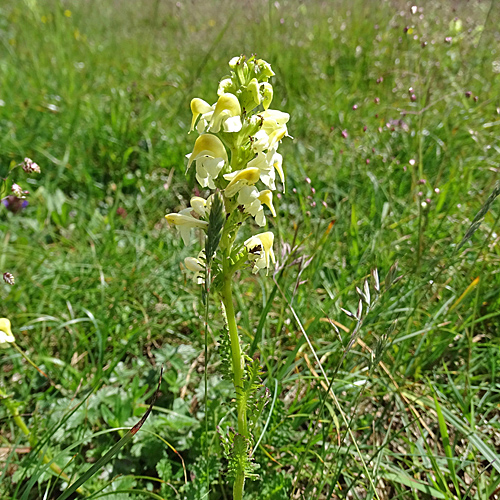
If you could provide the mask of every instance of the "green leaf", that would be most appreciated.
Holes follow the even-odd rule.
[[[446,499],[446,496],[440,491],[434,488],[428,484],[417,480],[413,478],[402,472],[395,473],[393,472],[385,471],[379,476],[384,479],[402,484],[412,489],[415,489],[426,494],[431,496],[433,498],[442,499]]]

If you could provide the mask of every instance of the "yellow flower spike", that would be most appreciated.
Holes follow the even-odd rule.
[[[268,109],[272,101],[273,97],[273,89],[272,85],[267,82],[265,82],[261,84],[262,93],[263,95],[263,99],[262,103],[265,111]]]
[[[229,198],[233,196],[244,186],[253,185],[259,180],[260,176],[260,170],[255,167],[250,167],[245,169],[227,174],[223,175],[225,179],[231,182],[226,186],[225,191],[225,196]]]
[[[225,132],[239,132],[242,126],[240,117],[241,113],[241,107],[238,98],[234,95],[230,93],[224,93],[219,98],[216,104],[214,112],[208,130],[215,133],[219,132],[222,124]]]
[[[11,323],[9,319],[5,318],[0,318],[0,348],[7,347],[9,343],[15,342],[15,338],[12,333],[11,328]]]
[[[267,205],[271,211],[272,215],[276,218],[276,213],[275,209],[273,205],[273,199],[271,190],[265,190],[259,193],[258,199],[261,203]]]
[[[193,151],[189,157],[188,165],[186,171],[191,166],[192,162],[204,156],[212,158],[222,158],[227,164],[228,159],[226,150],[221,140],[217,137],[211,134],[202,134],[197,139],[194,146]]]
[[[193,116],[189,133],[193,131],[197,118],[202,114],[209,113],[214,109],[207,102],[199,98],[193,98],[190,105]]]

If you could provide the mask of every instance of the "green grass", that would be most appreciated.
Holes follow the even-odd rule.
[[[229,499],[231,488],[225,483],[217,425],[235,421],[228,412],[232,384],[221,379],[216,340],[223,325],[215,299],[210,306],[209,435],[204,434],[204,313],[199,290],[181,271],[180,262],[190,253],[164,221],[163,214],[183,208],[195,188],[194,177],[184,180],[185,154],[191,151],[189,99],[196,96],[215,102],[217,84],[233,55],[255,53],[273,64],[276,108],[290,113],[289,138],[282,145],[288,190],[276,204],[279,216],[271,222],[281,265],[292,251],[294,263],[275,276],[283,296],[272,280],[243,273],[235,291],[243,340],[260,353],[267,386],[277,402],[268,406],[260,425],[268,427],[255,454],[263,480],[247,484],[247,498],[269,499],[388,498],[498,499],[500,479],[499,361],[500,291],[499,200],[492,203],[480,227],[460,249],[458,245],[500,178],[498,39],[500,12],[496,3],[421,3],[423,18],[401,2],[179,2],[168,1],[72,2],[6,0],[0,8],[0,177],[27,155],[40,164],[43,174],[29,180],[16,169],[16,179],[31,190],[29,207],[19,216],[0,210],[0,267],[16,275],[16,286],[1,285],[0,316],[10,317],[18,343],[51,378],[52,384],[34,371],[13,348],[1,351],[1,387],[14,397],[29,427],[69,476],[76,478],[121,438],[125,431],[101,432],[136,424],[153,398],[161,365],[166,368],[158,400],[142,431],[86,486],[92,498],[125,499],[155,494],[164,499]],[[36,451],[17,453],[27,442],[0,406],[0,495],[17,499],[57,498],[66,484],[44,470]],[[376,267],[383,282],[397,260],[399,281],[385,288],[349,346],[355,323],[340,310],[357,310],[357,290]],[[210,447],[210,493],[206,493],[205,450]],[[320,367],[306,340],[307,335],[320,361]],[[338,323],[338,335],[327,319]]]

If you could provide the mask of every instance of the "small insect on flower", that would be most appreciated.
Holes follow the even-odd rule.
[[[15,278],[12,273],[6,272],[3,274],[3,278],[6,283],[12,286],[13,285],[15,284]]]
[[[269,271],[270,264],[270,260],[275,264],[275,256],[273,250],[274,234],[271,232],[265,232],[251,237],[244,242],[244,244],[248,251],[250,260],[253,261],[254,265],[253,273],[256,274],[261,269],[267,268]]]

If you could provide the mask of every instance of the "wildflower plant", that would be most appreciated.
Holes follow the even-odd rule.
[[[287,126],[289,114],[270,108],[273,97],[273,88],[268,79],[275,74],[265,60],[242,56],[233,58],[229,63],[231,74],[221,80],[218,87],[218,101],[211,105],[198,97],[191,101],[192,119],[190,132],[198,132],[192,153],[188,154],[187,169],[195,167],[197,183],[211,193],[205,198],[196,196],[190,199],[190,206],[177,213],[166,214],[167,221],[178,228],[186,246],[191,243],[192,229],[203,230],[205,245],[195,256],[187,257],[184,261],[186,269],[192,272],[195,282],[203,287],[205,301],[209,292],[217,294],[220,298],[222,311],[227,329],[223,334],[220,347],[224,364],[234,384],[237,426],[221,436],[224,451],[228,461],[228,470],[234,481],[233,497],[237,500],[242,498],[246,478],[256,478],[256,466],[251,459],[254,442],[253,433],[257,420],[268,400],[268,391],[263,388],[260,379],[261,370],[259,361],[251,359],[243,352],[237,328],[232,292],[233,281],[239,272],[248,267],[255,274],[264,271],[268,274],[276,259],[273,251],[274,235],[271,231],[264,231],[244,239],[239,237],[239,231],[244,225],[266,227],[266,216],[277,216],[272,197],[279,181],[285,191],[285,181],[281,156],[277,151],[281,140],[288,135]]]

